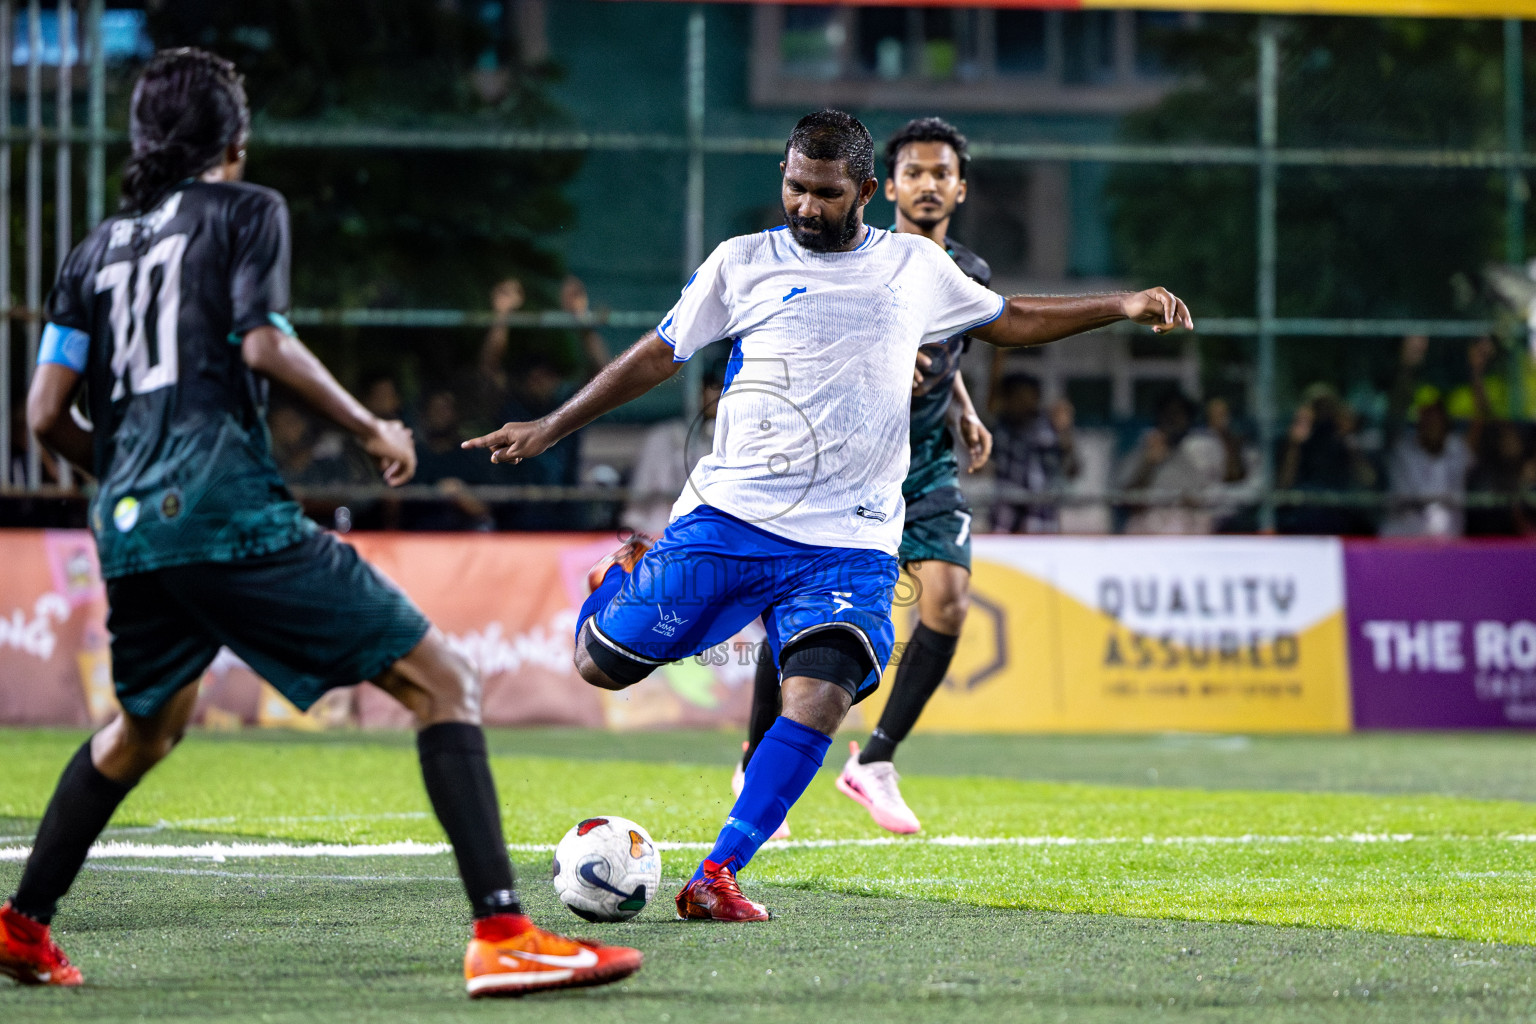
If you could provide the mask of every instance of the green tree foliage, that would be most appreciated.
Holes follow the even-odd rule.
[[[1281,316],[1373,317],[1457,315],[1456,276],[1470,277],[1502,251],[1502,179],[1486,172],[1283,167],[1278,198],[1278,307]],[[1295,18],[1282,22],[1279,124],[1281,147],[1502,148],[1502,26],[1497,22],[1436,19]],[[1252,315],[1255,307],[1256,172],[1250,167],[1123,166],[1112,175],[1109,192],[1118,255],[1132,278],[1175,283],[1202,315]],[[1162,40],[1165,62],[1182,80],[1157,106],[1128,118],[1123,131],[1130,140],[1252,145],[1256,138],[1257,21],[1251,17],[1212,17],[1197,30],[1171,33]]]
[[[547,239],[572,223],[573,211],[562,190],[580,167],[580,155],[412,150],[290,148],[262,143],[262,126],[275,121],[323,126],[508,130],[559,125],[561,116],[544,95],[555,68],[525,65],[509,24],[511,5],[427,0],[328,0],[324,3],[294,3],[287,0],[166,0],[150,6],[150,32],[157,46],[201,45],[234,59],[245,74],[255,117],[248,177],[285,192],[293,215],[296,307],[485,307],[490,286],[507,275],[523,278],[535,305],[551,305],[563,266]],[[422,373],[440,376],[468,359],[479,337],[476,332],[369,331],[363,346],[352,332],[305,332],[353,371],[388,368],[413,355],[426,360]],[[546,349],[558,339],[524,339]]]

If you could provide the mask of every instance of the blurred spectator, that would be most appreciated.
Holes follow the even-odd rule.
[[[685,487],[697,461],[712,450],[717,407],[722,393],[723,378],[718,369],[710,369],[703,380],[699,419],[692,424],[682,418],[664,421],[653,426],[645,435],[630,481],[631,497],[621,516],[622,526],[656,537],[666,529],[673,505]]]
[[[593,327],[587,326],[581,329],[580,345],[586,365],[585,379],[589,379],[606,366],[612,359],[600,332]],[[587,317],[590,312],[589,298],[584,282],[574,275],[568,275],[562,282],[560,301],[562,310],[579,317]],[[599,313],[604,321],[607,317],[607,309]]]
[[[1080,469],[1073,437],[1074,409],[1065,398],[1055,402],[1048,417],[1041,409],[1041,388],[1038,379],[1024,372],[1005,375],[995,392],[996,423],[993,433],[993,456],[996,482],[1001,486],[1026,490],[1045,499],[1039,503],[1000,501],[992,508],[992,530],[1001,533],[1054,533],[1059,531],[1059,511],[1056,499],[1064,482],[1076,477]]]
[[[1424,360],[1429,341],[1418,336],[1404,338],[1388,427],[1393,434],[1400,434],[1404,407],[1412,405],[1414,430],[1396,437],[1391,443],[1388,470],[1390,502],[1388,515],[1381,532],[1383,536],[1425,536],[1460,537],[1465,531],[1464,499],[1467,479],[1474,462],[1472,447],[1451,429],[1451,421],[1443,399],[1433,387],[1416,388],[1415,373]],[[1472,355],[1474,377],[1480,377],[1487,357]],[[1484,392],[1475,428],[1480,434],[1487,401]]]
[[[480,435],[498,427],[505,421],[498,418],[510,393],[510,379],[506,361],[510,338],[510,316],[525,304],[526,294],[521,281],[515,278],[508,278],[496,283],[490,294],[493,320],[484,337],[477,362],[472,371],[455,382],[454,390],[458,397],[460,407],[459,412],[468,435]]]
[[[1251,532],[1257,525],[1255,507],[1259,495],[1254,485],[1257,481],[1251,462],[1255,461],[1255,453],[1246,450],[1234,425],[1229,402],[1220,396],[1207,400],[1205,411],[1205,426],[1192,431],[1188,442],[1192,458],[1201,466],[1206,477],[1213,481],[1210,490],[1213,529],[1217,532]]]
[[[1467,509],[1466,532],[1468,536],[1530,536],[1536,533],[1536,500],[1527,494],[1536,486],[1536,458],[1531,455],[1527,441],[1518,425],[1507,420],[1489,423],[1476,452],[1475,467],[1469,479],[1469,491],[1507,495],[1508,505]]]
[[[1215,489],[1223,479],[1224,459],[1210,455],[1210,446],[1192,433],[1195,403],[1178,390],[1170,390],[1157,405],[1156,424],[1145,432],[1137,447],[1122,464],[1117,483],[1122,490],[1147,490],[1159,496],[1164,503],[1135,508],[1127,521],[1124,532],[1138,534],[1199,534],[1213,532]]]
[[[319,521],[326,522],[326,513],[331,516],[330,522],[338,532],[346,533],[354,529],[377,530],[396,530],[402,528],[402,502],[395,492],[381,487],[380,470],[360,444],[354,443],[343,434],[334,431],[316,440],[315,457],[339,453],[338,477],[334,481],[379,488],[372,497],[353,496],[345,505],[311,499],[305,501],[306,510]],[[400,389],[392,374],[381,373],[365,377],[358,392],[360,400],[369,411],[381,418],[412,422],[404,405]]]
[[[318,433],[309,417],[301,410],[289,404],[276,404],[270,411],[268,421],[274,459],[285,482],[295,486],[315,486],[353,482],[354,478],[345,439],[335,433]]]
[[[1356,439],[1356,418],[1330,385],[1318,383],[1308,388],[1281,445],[1276,464],[1277,488],[1282,491],[1329,493],[1374,490],[1379,476]],[[1282,505],[1277,511],[1277,530],[1283,534],[1341,535],[1367,535],[1375,532],[1369,511],[1361,507],[1321,505]]]
[[[1466,534],[1474,536],[1521,536],[1536,532],[1536,508],[1521,494],[1536,482],[1536,459],[1531,458],[1523,432],[1517,424],[1497,417],[1496,409],[1508,409],[1507,395],[1502,405],[1495,404],[1493,384],[1503,384],[1486,372],[1498,353],[1498,348],[1491,338],[1482,338],[1473,342],[1468,351],[1469,382],[1464,390],[1468,394],[1472,421],[1466,439],[1474,461],[1474,467],[1468,478],[1468,489],[1474,492],[1489,492],[1508,496],[1508,504],[1501,507],[1469,508],[1466,513]]]
[[[406,420],[404,402],[397,382],[392,374],[384,373],[374,375],[365,379],[361,391],[361,401],[368,410],[380,418],[390,420]]]
[[[526,290],[517,278],[508,278],[495,285],[490,294],[493,320],[483,340],[478,360],[472,376],[455,384],[461,400],[461,414],[466,430],[472,434],[486,433],[508,421],[501,417],[507,402],[518,390],[515,373],[508,373],[507,360],[511,337],[510,318],[526,303]],[[583,366],[582,381],[589,379],[605,366],[611,358],[600,332],[590,326],[581,328],[580,338]],[[568,275],[562,282],[560,293],[561,310],[585,318],[590,312],[589,298],[584,283],[574,275]]]
[[[435,486],[443,498],[443,502],[411,503],[405,514],[406,524],[412,529],[447,531],[492,529],[491,508],[469,491],[471,485],[487,482],[489,464],[482,452],[472,452],[459,447],[464,436],[454,392],[444,389],[431,392],[424,403],[416,444],[418,461],[415,483]]]

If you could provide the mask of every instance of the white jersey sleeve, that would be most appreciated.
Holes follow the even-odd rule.
[[[1001,315],[1006,304],[1006,299],[965,275],[939,246],[931,246],[932,253],[924,252],[933,269],[932,296],[928,322],[922,340],[923,344],[939,342],[995,320]]]
[[[657,332],[661,339],[673,349],[675,361],[681,362],[708,345],[731,336],[734,320],[725,272],[730,254],[731,240],[717,247],[695,272],[684,287],[680,298],[658,327]]]

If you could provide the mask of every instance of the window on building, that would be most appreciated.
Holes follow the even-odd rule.
[[[779,49],[782,72],[789,77],[816,80],[836,79],[839,69],[841,51],[845,40],[846,30],[835,6],[790,6],[784,10],[782,28],[779,39]]]
[[[756,13],[753,75],[754,99],[761,105],[798,105],[814,101],[869,106],[908,107],[916,99],[936,108],[1119,112],[1154,101],[1169,84],[1168,73],[1151,47],[1159,36],[1197,23],[1198,16],[1177,12],[1080,11],[784,4],[759,6]]]

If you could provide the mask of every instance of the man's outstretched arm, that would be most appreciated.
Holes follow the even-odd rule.
[[[1126,320],[1150,326],[1157,334],[1180,328],[1193,329],[1192,319],[1185,304],[1165,288],[1158,287],[1135,293],[1127,292],[1077,296],[1015,296],[1008,299],[998,319],[968,332],[974,337],[1000,347],[1024,347],[1044,344]]]
[[[513,463],[539,455],[560,440],[606,413],[638,397],[675,374],[682,364],[674,360],[673,351],[653,330],[610,363],[580,391],[557,409],[536,421],[505,424],[500,430],[462,442],[462,447],[468,449],[490,449],[492,462]]]

